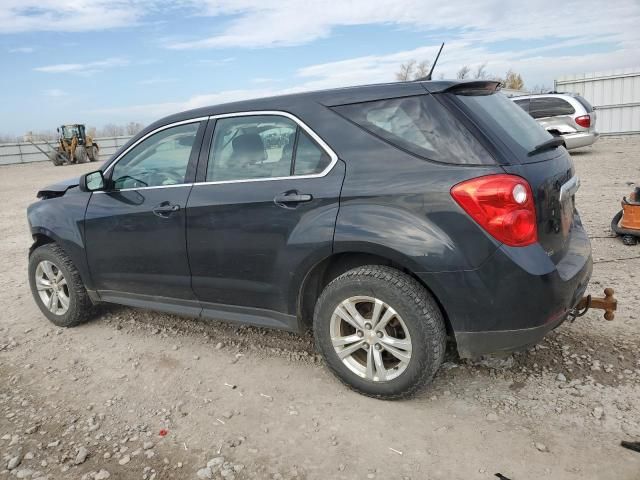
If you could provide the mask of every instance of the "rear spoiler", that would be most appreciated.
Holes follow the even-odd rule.
[[[502,87],[502,83],[498,81],[488,80],[475,80],[473,81],[463,82],[455,84],[443,90],[444,93],[452,93],[460,95],[467,95],[471,96],[476,95],[489,95],[499,91]]]

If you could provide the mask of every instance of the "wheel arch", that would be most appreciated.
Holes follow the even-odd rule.
[[[33,242],[29,249],[29,256],[38,248],[44,245],[51,243],[56,243],[52,237],[47,235],[43,233],[32,233],[32,237],[34,241]]]
[[[296,313],[301,330],[307,330],[311,328],[313,320],[313,312],[317,301],[323,289],[333,280],[344,273],[355,268],[366,265],[385,265],[396,269],[410,276],[426,289],[435,300],[444,316],[447,334],[452,334],[453,330],[446,310],[431,288],[411,269],[408,262],[403,262],[385,255],[360,251],[346,251],[332,254],[323,259],[312,267],[302,281],[297,296],[297,309]]]
[[[94,301],[98,301],[99,297],[93,288],[91,281],[91,277],[86,260],[84,249],[72,242],[66,241],[62,238],[58,237],[55,233],[43,227],[32,227],[31,231],[33,242],[29,249],[29,258],[37,248],[49,244],[54,244],[61,249],[64,253],[71,261],[77,270],[84,285],[89,295]]]

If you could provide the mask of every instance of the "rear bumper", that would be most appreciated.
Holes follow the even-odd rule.
[[[558,317],[540,326],[522,329],[479,332],[459,332],[455,334],[456,341],[459,354],[462,358],[473,358],[485,354],[492,354],[519,351],[524,350],[536,344],[550,331],[563,323],[568,314],[564,313]]]
[[[597,131],[587,131],[585,132],[578,132],[570,134],[563,134],[562,136],[565,142],[567,149],[572,149],[589,146],[595,143],[598,139],[600,135]]]
[[[424,273],[419,275],[439,299],[452,326],[460,356],[464,358],[471,358],[486,354],[513,351],[524,349],[538,342],[548,332],[562,323],[571,309],[578,303],[587,288],[592,272],[591,248],[588,238],[579,221],[573,228],[565,256],[555,265],[538,243],[528,247],[514,248],[501,246],[492,257],[478,269],[461,272]]]

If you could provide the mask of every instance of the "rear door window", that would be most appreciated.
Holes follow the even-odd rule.
[[[415,96],[351,104],[334,107],[335,111],[369,132],[410,153],[434,161],[458,164],[495,164],[494,160],[468,129],[431,95]]]
[[[217,119],[216,123],[209,158],[206,181],[217,182],[288,177],[298,175],[314,175],[323,173],[331,164],[331,158],[326,151],[319,146],[304,129],[291,119],[280,115],[249,115]]]
[[[565,115],[571,115],[575,113],[575,109],[570,103],[563,99],[558,97],[540,97],[530,99],[530,106],[529,113],[534,118],[540,118]]]

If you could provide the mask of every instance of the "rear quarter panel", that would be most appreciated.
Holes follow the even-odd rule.
[[[414,272],[458,271],[476,268],[496,250],[499,244],[484,232],[457,204],[450,195],[451,186],[473,177],[504,172],[499,166],[467,166],[438,163],[419,158],[394,147],[336,115],[336,124],[340,124],[340,133],[332,144],[340,157],[345,159],[346,170],[334,240],[334,252],[360,252],[377,254],[389,258]]]

